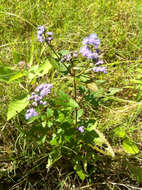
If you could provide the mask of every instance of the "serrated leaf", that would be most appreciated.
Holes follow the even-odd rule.
[[[16,116],[16,114],[20,113],[28,104],[29,103],[28,98],[28,96],[25,97],[21,99],[18,99],[11,102],[10,103],[8,106],[7,119],[8,120],[9,120],[15,116]]]
[[[35,65],[31,67],[28,71],[27,76],[29,80],[31,80],[36,76],[36,72],[38,69],[38,65]]]
[[[34,78],[42,77],[43,76],[49,72],[49,71],[52,67],[52,66],[49,61],[50,60],[46,60],[43,64],[40,64],[40,66],[36,65],[32,66],[28,73],[28,78],[31,80]]]
[[[137,146],[133,141],[129,139],[126,139],[124,140],[122,145],[125,152],[131,154],[135,154],[139,153],[139,150]]]
[[[37,71],[37,75],[41,77],[42,76],[48,73],[49,71],[52,67],[51,62],[50,64],[49,60],[46,60],[45,63],[41,64],[38,69]]]

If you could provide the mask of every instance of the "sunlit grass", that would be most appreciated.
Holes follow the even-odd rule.
[[[100,125],[100,129],[107,134],[110,140],[114,128],[121,125],[133,139],[136,140],[141,150],[141,136],[139,135],[141,132],[141,99],[138,99],[139,93],[138,85],[132,81],[138,76],[136,70],[142,62],[142,2],[139,0],[132,1],[128,0],[121,1],[109,0],[77,0],[61,1],[57,0],[47,1],[24,0],[20,1],[16,0],[1,0],[0,7],[0,64],[7,65],[17,68],[20,61],[25,61],[27,66],[31,60],[31,64],[40,64],[39,53],[41,50],[41,46],[37,43],[36,36],[37,27],[44,24],[49,30],[54,32],[55,36],[54,44],[57,50],[67,49],[72,50],[79,50],[83,38],[89,34],[95,32],[101,40],[101,47],[105,62],[108,69],[108,74],[105,76],[100,76],[97,78],[108,81],[105,87],[107,93],[112,88],[117,88],[121,90],[116,93],[116,99],[110,100],[104,105],[100,105],[100,109],[94,111],[98,113],[90,117],[98,118]],[[23,167],[23,163],[30,163],[31,160],[37,161],[33,155],[38,154],[44,155],[44,151],[37,147],[33,151],[31,144],[27,149],[15,126],[21,126],[22,122],[17,117],[16,119],[7,123],[6,116],[8,102],[21,93],[26,91],[24,90],[26,84],[23,81],[22,85],[16,84],[0,84],[0,104],[0,123],[2,131],[2,152],[4,151],[11,156],[11,152],[16,155],[15,161],[19,167]],[[18,157],[23,157],[25,156],[27,160],[22,160],[17,161]],[[62,181],[59,176],[59,181],[65,184],[66,179]],[[8,170],[15,166],[7,165]],[[112,144],[116,143],[118,139],[116,138]],[[117,149],[120,144],[118,143]],[[60,186],[65,186],[61,184]]]

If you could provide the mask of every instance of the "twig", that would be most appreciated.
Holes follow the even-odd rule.
[[[120,183],[117,183],[109,181],[110,184],[115,185],[126,187],[128,190],[132,190],[132,189],[136,190],[142,190],[142,187],[138,188],[140,187],[137,187],[133,186]],[[131,188],[131,189],[130,189],[130,188]]]
[[[76,79],[75,70],[74,72],[74,96],[75,102],[77,100],[77,96],[76,87]],[[75,126],[77,126],[77,108],[75,108]]]

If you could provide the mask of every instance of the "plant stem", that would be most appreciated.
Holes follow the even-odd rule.
[[[58,59],[59,60],[61,60],[61,58],[56,52],[52,46],[52,45],[47,43],[47,44],[49,47],[51,49]],[[62,63],[66,68],[71,75],[72,75],[72,74],[69,69],[63,61]]]
[[[74,72],[74,98],[76,102],[77,98],[77,92],[76,83],[76,79],[75,70]],[[75,108],[75,125],[77,128],[77,108]]]
[[[47,43],[49,47],[57,57],[60,61],[60,57],[56,52],[52,46],[52,45]]]

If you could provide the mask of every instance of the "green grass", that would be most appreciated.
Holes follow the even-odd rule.
[[[25,92],[25,88],[30,84],[20,83],[12,84],[0,83],[0,124],[1,128],[0,153],[0,161],[4,160],[0,166],[0,177],[4,183],[11,185],[17,185],[12,189],[46,189],[47,183],[50,189],[71,189],[72,184],[86,190],[91,189],[119,189],[123,188],[122,184],[140,187],[142,182],[134,177],[131,171],[126,172],[125,170],[129,165],[141,166],[141,156],[132,157],[128,155],[123,158],[124,152],[121,147],[121,138],[113,136],[113,130],[118,126],[125,130],[128,136],[132,138],[137,144],[141,151],[141,147],[142,138],[141,134],[142,130],[142,117],[141,92],[137,85],[133,80],[137,78],[138,72],[135,71],[141,67],[142,59],[142,4],[141,0],[77,0],[61,0],[41,0],[24,0],[20,1],[16,0],[1,0],[0,7],[0,64],[20,68],[18,64],[21,61],[25,61],[25,68],[29,63],[33,65],[40,64],[40,55],[41,47],[36,39],[36,31],[38,26],[45,24],[49,31],[53,31],[55,34],[54,44],[57,50],[80,50],[82,38],[91,33],[96,32],[101,40],[101,47],[105,63],[108,69],[108,74],[104,76],[99,76],[98,79],[105,79],[108,83],[104,86],[107,93],[112,88],[117,88],[121,90],[115,94],[115,98],[110,100],[105,104],[101,104],[98,110],[94,110],[95,114],[90,116],[97,118],[99,122],[99,127],[114,148],[116,153],[120,154],[120,160],[110,162],[102,159],[98,166],[98,172],[92,181],[87,181],[82,184],[74,174],[72,168],[65,166],[65,172],[62,168],[64,160],[59,161],[53,168],[50,173],[46,174],[46,166],[48,154],[47,147],[47,142],[44,147],[33,146],[29,140],[29,145],[19,136],[18,127],[27,128],[18,117],[8,122],[6,118],[8,103],[16,97]],[[110,182],[115,182],[115,177],[117,178],[115,186]],[[52,182],[55,175],[56,181]],[[106,166],[110,163],[110,169]],[[104,163],[102,169],[99,169]],[[12,157],[13,161],[9,162]]]

